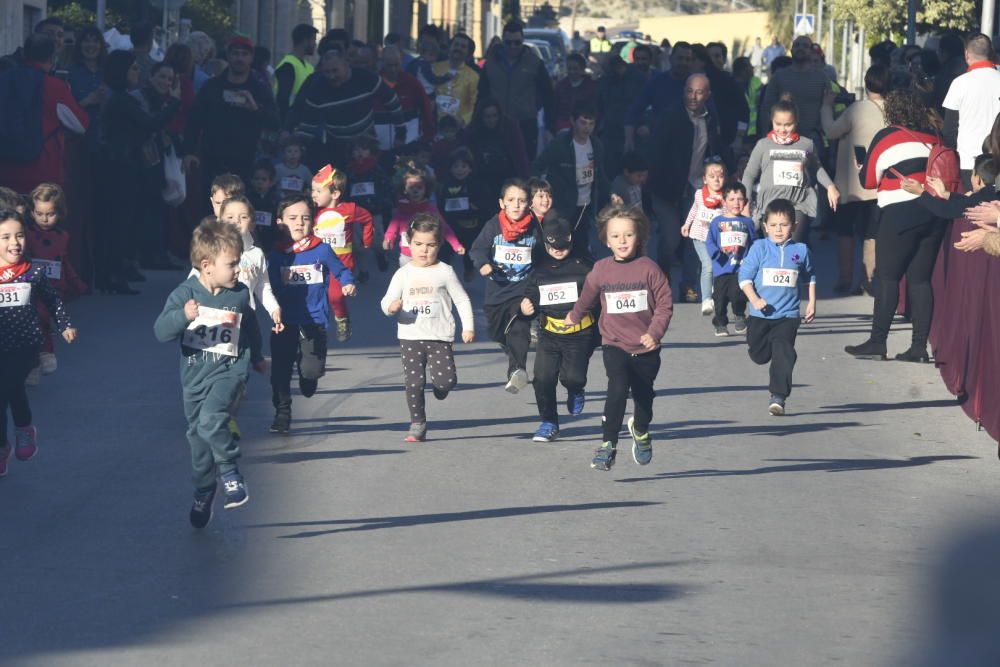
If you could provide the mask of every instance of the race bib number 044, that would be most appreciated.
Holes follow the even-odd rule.
[[[763,286],[768,287],[783,287],[792,288],[797,286],[797,283],[799,271],[795,269],[765,268],[762,270]]]
[[[237,356],[239,347],[240,326],[242,314],[230,311],[200,306],[198,317],[190,323],[184,334],[182,342],[185,346],[228,356]]]
[[[647,290],[638,290],[630,292],[609,292],[605,294],[606,306],[605,311],[610,314],[621,314],[643,312],[648,310],[648,294]]]
[[[31,283],[9,283],[7,284],[0,284],[0,307],[17,307],[29,305],[32,287]]]

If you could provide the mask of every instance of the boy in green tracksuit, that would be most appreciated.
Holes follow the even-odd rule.
[[[212,515],[212,504],[216,490],[216,473],[222,479],[225,509],[239,507],[248,501],[247,488],[236,464],[241,451],[228,427],[231,406],[242,394],[251,365],[261,373],[267,370],[261,352],[261,339],[248,288],[237,280],[243,243],[236,226],[212,221],[203,223],[195,230],[191,245],[191,261],[198,274],[187,279],[171,293],[154,326],[155,335],[161,343],[180,339],[182,393],[193,467],[194,501],[189,517],[195,528],[205,528]]]

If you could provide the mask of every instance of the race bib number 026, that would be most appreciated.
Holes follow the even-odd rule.
[[[764,287],[783,287],[792,288],[797,286],[798,270],[794,269],[766,268],[762,269],[763,283]]]
[[[605,294],[606,306],[605,311],[610,314],[619,314],[643,312],[648,310],[648,294],[647,290],[638,290],[630,292],[610,292]]]
[[[323,274],[321,266],[313,265],[292,265],[294,266],[283,267],[282,272],[283,284],[291,286],[305,286],[323,283]]]
[[[495,247],[494,255],[494,259],[496,263],[505,265],[514,264],[522,265],[531,264],[531,248],[522,246],[505,246],[499,245]]]
[[[6,284],[0,284],[0,307],[18,307],[30,304],[31,289],[32,287],[31,283],[10,283]]]
[[[237,356],[239,347],[240,327],[242,314],[230,311],[200,306],[198,317],[190,323],[183,336],[183,344],[188,347],[229,356]]]
[[[571,304],[576,302],[578,298],[578,287],[576,282],[561,283],[546,285],[539,285],[539,300],[541,305],[550,305]]]

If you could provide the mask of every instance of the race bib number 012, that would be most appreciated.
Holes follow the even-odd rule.
[[[630,292],[610,292],[605,295],[606,306],[605,311],[610,314],[620,314],[644,312],[648,310],[648,294],[647,290],[638,290]]]
[[[575,303],[578,299],[578,287],[576,282],[561,283],[548,285],[539,285],[539,300],[541,305],[551,305],[570,304]]]
[[[531,248],[522,246],[505,246],[499,245],[495,247],[494,255],[494,259],[497,264],[508,265],[512,264],[521,265],[531,264]]]
[[[242,314],[230,311],[200,306],[198,317],[190,323],[184,334],[182,342],[185,346],[228,356],[237,356],[239,347],[240,327]]]
[[[57,280],[61,279],[61,261],[55,260],[43,260],[33,259],[32,264],[41,267],[44,271],[46,276],[51,280]]]
[[[0,284],[0,307],[18,307],[30,304],[31,289],[32,287],[31,283],[10,283],[6,284]]]
[[[768,287],[780,287],[793,288],[797,286],[797,283],[799,271],[795,269],[765,268],[762,270],[763,286]]]
[[[323,283],[323,276],[322,267],[317,265],[292,265],[294,266],[282,267],[282,273],[283,283],[288,286],[305,286]]]

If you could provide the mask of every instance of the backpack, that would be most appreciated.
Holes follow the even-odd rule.
[[[960,192],[962,188],[959,157],[956,150],[945,146],[941,141],[931,145],[921,141],[926,146],[930,147],[930,153],[927,160],[927,166],[925,172],[926,176],[939,178],[944,184],[946,190],[951,193]],[[925,186],[927,193],[936,198],[943,198],[929,186]],[[905,128],[900,128],[907,132],[914,140],[920,141],[915,135]]]
[[[39,70],[23,66],[19,66],[0,73],[0,160],[19,163],[29,163],[39,159],[46,139],[43,135],[42,126],[42,102],[45,74]]]

